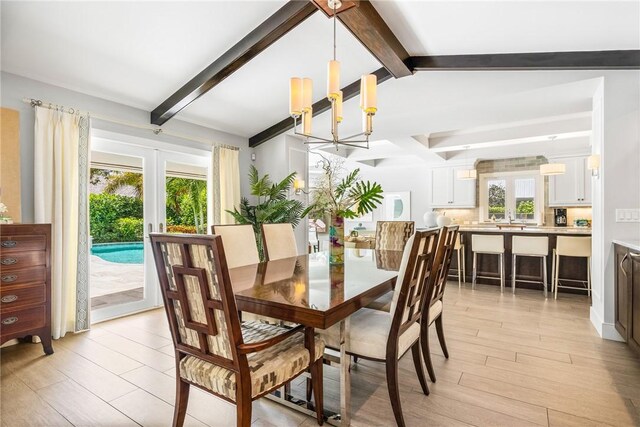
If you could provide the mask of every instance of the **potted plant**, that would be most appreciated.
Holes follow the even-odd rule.
[[[341,159],[330,160],[323,156],[318,165],[324,171],[323,175],[317,179],[313,193],[312,214],[317,217],[330,216],[330,264],[337,265],[344,263],[344,220],[357,218],[374,210],[383,200],[383,190],[379,183],[360,180],[360,169],[356,169],[340,178],[345,173]]]
[[[251,164],[249,174],[251,195],[256,197],[256,204],[252,204],[245,196],[241,200],[239,209],[227,210],[234,218],[237,224],[251,224],[254,230],[260,259],[264,261],[261,224],[278,223],[290,223],[295,227],[309,212],[311,208],[304,206],[299,200],[289,200],[287,196],[293,184],[296,173],[292,173],[277,183],[273,183],[268,174],[260,177],[257,169]]]

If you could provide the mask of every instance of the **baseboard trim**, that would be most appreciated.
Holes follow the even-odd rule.
[[[590,320],[599,335],[604,339],[615,341],[626,342],[616,329],[614,324],[604,322],[597,312],[596,312],[592,306],[590,309]]]

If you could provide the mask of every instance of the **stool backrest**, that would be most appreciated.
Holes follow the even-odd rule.
[[[527,255],[548,256],[548,250],[549,240],[547,236],[512,236],[512,254],[519,255]]]
[[[585,257],[591,257],[591,237],[560,236],[558,235],[556,245],[556,253],[562,256]]]
[[[472,234],[472,252],[493,253],[504,253],[504,235],[484,235]]]
[[[225,250],[227,265],[229,269],[254,264],[258,264],[260,260],[253,226],[249,224],[240,224],[236,225],[212,225],[212,233],[221,237]]]

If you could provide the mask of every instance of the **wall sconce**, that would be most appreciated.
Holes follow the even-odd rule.
[[[303,193],[304,191],[305,185],[305,181],[301,179],[297,178],[295,178],[293,183],[294,193],[295,195],[299,195]]]
[[[598,154],[593,154],[588,157],[587,162],[587,166],[590,171],[591,169],[591,173],[592,177],[599,177],[600,161],[600,155]]]

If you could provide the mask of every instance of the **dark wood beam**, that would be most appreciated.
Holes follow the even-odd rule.
[[[544,52],[540,53],[519,53],[431,56],[421,56],[411,57],[408,62],[413,71],[474,70],[561,70],[640,69],[640,50],[609,50],[605,51]]]
[[[249,138],[249,146],[253,148],[289,130],[293,129],[294,125],[294,118],[288,117],[263,131]],[[342,88],[344,101],[348,100],[360,94],[360,79]],[[313,116],[318,115],[330,110],[331,105],[327,98],[323,98],[313,104]],[[385,68],[381,68],[372,73],[377,76],[377,85],[393,77]]]
[[[263,51],[318,10],[312,2],[291,0],[237,43],[216,60],[177,91],[151,112],[151,124],[162,125],[181,110],[211,89]]]
[[[390,73],[394,78],[400,78],[413,74],[406,62],[409,57],[408,53],[371,3],[367,0],[358,1],[343,3],[343,8],[337,12],[337,17],[344,25],[370,52]],[[327,0],[314,0],[315,4],[326,13]],[[349,3],[355,3],[354,7]]]

